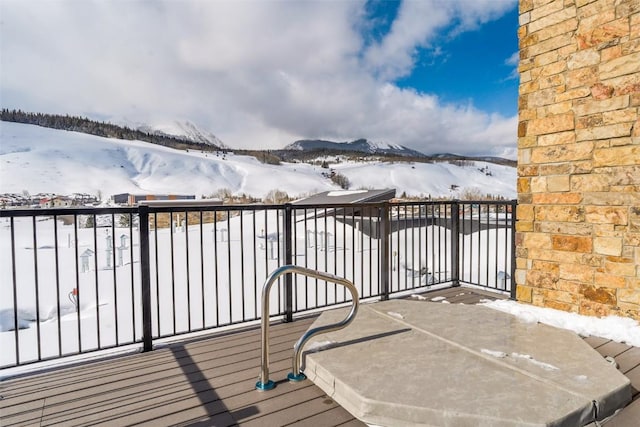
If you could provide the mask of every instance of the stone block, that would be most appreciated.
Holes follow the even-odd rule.
[[[539,112],[539,108],[537,112],[538,117],[553,115],[558,115],[566,113],[571,112],[573,107],[572,102],[568,101],[564,102],[558,102],[542,107],[543,112],[541,113]]]
[[[608,191],[611,185],[609,178],[606,174],[586,174],[582,175],[575,175],[571,177],[571,191],[580,192],[597,192]]]
[[[620,146],[594,150],[593,157],[594,167],[637,165],[640,164],[640,145],[626,145],[624,146]],[[628,128],[630,133],[630,124],[622,124],[620,125],[614,125],[606,126],[604,127],[617,126],[623,126],[623,130]]]
[[[534,207],[536,221],[567,222],[580,222],[584,221],[584,208],[580,206],[568,205],[563,205],[559,206],[555,205],[542,205]]]
[[[596,272],[594,276],[594,284],[599,287],[604,287],[614,289],[612,288],[618,289],[626,287],[626,279],[623,277],[610,275]]]
[[[551,300],[544,300],[544,307],[545,307],[557,310],[569,312],[575,312],[576,310],[576,305],[571,303],[564,302],[553,300],[549,299]]]
[[[533,226],[533,222],[531,221],[518,221],[516,224],[516,231],[521,232],[528,232],[533,231],[534,227]]]
[[[517,163],[523,165],[529,165],[531,162],[531,149],[529,148],[522,148],[518,150],[517,159]]]
[[[535,57],[531,57],[533,61],[533,67],[541,68],[542,67],[559,61],[565,59],[560,56],[559,52],[554,50],[554,51],[547,52],[536,56]],[[521,60],[522,62],[522,55]]]
[[[618,237],[595,237],[593,240],[593,249],[595,253],[605,255],[618,256],[622,256],[622,239]]]
[[[530,82],[522,83],[519,86],[519,94],[521,95],[531,93],[536,91],[540,88],[539,87],[537,80],[535,80]]]
[[[585,205],[604,206],[640,206],[640,194],[617,192],[585,192],[583,195],[583,202]]]
[[[567,62],[567,69],[572,70],[582,68],[584,67],[596,65],[600,63],[600,52],[594,48],[588,49],[580,50],[573,54],[568,57]]]
[[[535,32],[570,19],[576,17],[576,10],[575,6],[572,6],[561,9],[556,12],[536,20],[529,23],[529,32]]]
[[[523,220],[524,221],[533,221],[533,205],[521,205],[523,206],[518,206],[517,215],[519,221]]]
[[[572,164],[572,169],[573,167],[572,173],[577,175],[578,174],[587,174],[592,172],[593,170],[593,162],[590,160],[586,160],[584,161],[574,161]]]
[[[527,52],[527,56],[535,56],[564,47],[573,43],[572,34],[561,34],[557,36],[546,39],[530,46],[526,47]],[[530,34],[531,33],[535,32],[531,30],[531,24],[529,27]]]
[[[562,280],[578,282],[583,283],[591,283],[593,280],[593,269],[581,264],[573,264],[565,263],[560,265],[559,279]]]
[[[632,109],[628,108],[628,109],[619,110],[615,111],[610,111],[602,113],[603,124],[613,124],[635,122],[634,129],[640,130],[640,125],[638,121],[636,121],[638,117],[638,113]]]
[[[565,163],[549,164],[540,165],[539,170],[541,175],[547,176],[552,175],[568,175],[572,173],[573,169],[571,162],[563,162]]]
[[[521,14],[532,10],[533,8],[533,0],[520,0],[519,5],[519,13]]]
[[[604,0],[606,1],[598,0],[600,1],[593,2],[583,6],[578,9],[577,16],[580,21],[580,25],[587,30],[593,29],[608,22],[615,20],[614,0]]]
[[[556,92],[565,90],[563,86],[565,82],[564,74],[557,74],[552,76],[544,77],[540,77],[538,80],[540,89],[545,89],[550,88],[556,91]]]
[[[640,52],[627,55],[599,64],[599,78],[602,80],[629,74],[638,73],[640,61]]]
[[[558,262],[545,261],[539,260],[533,260],[532,265],[532,269],[535,270],[543,271],[547,272],[556,276],[559,274],[559,266]]]
[[[616,7],[615,9],[617,17],[627,17],[634,14],[640,12],[640,2],[632,0],[633,1],[624,1],[616,2]]]
[[[599,82],[591,87],[591,94],[594,99],[599,100],[607,99],[611,98],[615,90],[613,86],[608,86]]]
[[[519,136],[525,136],[520,133],[525,131],[527,135],[532,136],[555,133],[569,130],[574,128],[574,117],[572,113],[568,113],[554,116],[545,117],[529,121],[525,128],[522,131],[519,125]]]
[[[550,192],[566,192],[570,190],[570,175],[557,175],[555,176],[549,176],[547,179],[547,190]],[[565,195],[567,198],[567,200],[575,200],[575,197],[569,197],[569,195]],[[569,203],[578,203],[576,202],[566,202]]]
[[[588,97],[591,93],[590,89],[586,87],[581,87],[579,88],[571,89],[557,95],[556,97],[556,101],[561,102],[561,101],[581,99]]]
[[[531,303],[532,299],[532,289],[530,286],[526,286],[518,284],[516,288],[516,299],[520,302]]]
[[[576,129],[585,129],[594,127],[603,126],[604,122],[602,115],[602,113],[597,113],[599,114],[595,114],[587,116],[579,117],[576,122]]]
[[[622,302],[638,305],[640,305],[640,289],[618,289],[617,294],[617,298]]]
[[[582,315],[600,317],[604,317],[608,316],[612,314],[612,306],[604,304],[589,300],[590,299],[584,299],[580,301],[579,309],[578,313]]]
[[[579,294],[573,294],[566,291],[562,291],[554,289],[546,289],[542,291],[545,301],[552,301],[574,305],[578,303],[580,297]]]
[[[517,189],[518,193],[530,193],[531,191],[530,178],[526,177],[526,178],[521,177],[517,179]]]
[[[538,176],[531,178],[530,187],[531,193],[541,193],[545,192],[547,187],[546,182],[546,177],[542,176]]]
[[[551,104],[555,102],[556,89],[552,88],[547,88],[532,93],[528,95],[527,102],[528,107],[533,107],[533,108]]]
[[[556,289],[562,291],[571,293],[575,295],[579,295],[581,291],[583,284],[579,282],[560,279],[556,284]]]
[[[518,176],[534,176],[538,175],[539,166],[537,165],[518,165],[518,170],[517,168]]]
[[[535,147],[538,143],[537,138],[536,136],[532,136],[528,137],[526,136],[524,137],[519,137],[518,140],[518,147],[521,148]]]
[[[608,257],[604,264],[604,271],[605,273],[619,276],[634,277],[636,273],[635,270],[635,265],[632,259],[628,258],[614,257]]]
[[[547,249],[551,248],[551,236],[547,234],[543,233],[524,233],[522,246],[527,247],[543,248],[547,248]]]
[[[616,45],[608,48],[603,49],[601,52],[601,61],[605,62],[619,57],[622,56],[622,50],[620,45]]]
[[[593,153],[594,143],[590,141],[586,141],[573,144],[569,144],[545,147],[537,147],[532,149],[531,154],[531,161],[538,164],[562,162],[591,159]]]
[[[629,165],[627,166],[623,166],[601,167],[596,170],[597,174],[607,175],[609,182],[613,185],[636,185],[640,184],[640,165]]]
[[[575,101],[574,110],[575,116],[587,116],[603,112],[620,110],[629,107],[629,95],[623,95],[601,100],[586,99]]]
[[[634,232],[640,232],[640,207],[636,205],[629,208],[629,231]],[[636,243],[636,245],[640,245],[640,243]],[[640,239],[640,237],[637,238]]]
[[[580,258],[579,263],[582,264],[587,265],[591,267],[595,267],[599,268],[603,267],[604,263],[604,258],[602,255],[592,254],[582,254]]]
[[[573,70],[569,70],[565,75],[565,81],[568,88],[571,89],[583,86],[589,87],[593,85],[599,81],[600,77],[598,73],[598,66],[593,65],[595,66],[585,67]]]
[[[550,204],[554,205],[559,204],[576,204],[580,203],[582,199],[582,195],[578,193],[551,193],[545,192],[543,193],[539,193],[533,194],[533,203],[537,205],[541,205]]]
[[[537,222],[536,225],[537,229],[535,231],[543,233],[562,234],[569,234],[579,236],[590,236],[592,233],[592,228],[590,224],[584,223],[551,222],[544,221],[546,222]]]
[[[556,235],[552,235],[552,248],[559,251],[582,252],[586,253],[588,252],[592,252],[593,246],[593,239],[589,236]]]
[[[519,15],[519,24],[521,27],[526,25],[527,24],[531,21],[531,16],[530,12],[526,12]]]
[[[602,206],[585,206],[585,221],[590,223],[601,224],[627,225],[629,221],[628,207]]]
[[[618,124],[599,126],[576,130],[576,140],[578,141],[597,140],[615,138],[629,136],[631,135],[631,130],[633,123],[618,123]],[[625,163],[629,165],[634,163]],[[596,167],[598,164],[596,161]]]
[[[553,75],[558,74],[565,71],[567,67],[567,64],[565,60],[558,60],[560,61],[543,66],[540,71],[540,76],[545,77]]]
[[[588,286],[582,287],[582,295],[588,300],[602,304],[611,305],[615,305],[617,301],[616,294],[616,290],[602,287]]]
[[[553,1],[535,8],[531,12],[531,20],[534,21],[551,14],[559,11],[564,8],[564,0],[553,0]]]
[[[526,277],[526,284],[536,288],[553,289],[558,279],[557,274],[555,275],[548,272],[536,270],[528,270]]]

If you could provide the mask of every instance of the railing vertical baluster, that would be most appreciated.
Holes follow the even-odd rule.
[[[152,340],[152,324],[151,301],[150,276],[149,236],[149,210],[147,206],[140,204],[138,208],[139,220],[140,261],[141,267],[141,288],[142,306],[143,328],[143,351],[150,351],[153,349]]]
[[[60,298],[60,275],[59,258],[58,235],[58,223],[57,215],[53,215],[54,243],[55,274],[56,303],[56,314],[58,339],[58,357],[62,357],[62,338],[61,315],[60,311],[61,307]]]
[[[510,288],[510,295],[511,299],[516,299],[516,292],[517,288],[515,280],[516,270],[516,228],[517,200],[513,200],[510,205],[511,209],[511,215],[510,219],[511,225],[511,249]]]
[[[290,203],[286,203],[284,207],[284,226],[283,224],[284,232],[283,238],[284,242],[284,265],[292,265],[292,248],[293,244],[292,239],[293,238],[292,231],[292,206]],[[285,322],[293,322],[293,304],[292,279],[291,275],[286,275],[284,279],[285,287],[285,291],[284,295],[285,299],[284,303],[285,307]]]
[[[82,296],[80,292],[80,269],[78,266],[79,253],[78,250],[78,215],[74,214],[73,217],[73,252],[75,261],[76,271],[76,290],[77,294],[76,299],[76,315],[78,320],[77,322],[78,330],[77,328],[78,338],[78,353],[82,353],[82,321],[80,317],[80,309],[82,301]]]
[[[133,248],[134,244],[133,235],[133,213],[128,213],[128,222],[129,234],[128,234],[130,242],[129,251],[129,257],[131,288],[131,302],[132,324],[132,338],[133,342],[136,342],[136,334],[137,330],[136,315],[135,288],[134,257],[133,259],[134,253]],[[76,244],[76,251],[77,249],[77,242]],[[77,260],[77,254],[76,257]]]
[[[13,296],[14,335],[15,349],[15,355],[16,365],[20,365],[19,348],[19,329],[17,293],[17,283],[16,260],[16,254],[15,247],[16,249],[15,234],[15,224],[14,217],[10,217],[11,248],[12,272]]]
[[[36,218],[35,214],[32,218],[33,234],[33,242],[34,264],[34,273],[35,297],[36,301],[35,302],[36,314],[35,312],[36,320],[36,331],[38,355],[37,360],[42,360],[41,336],[40,325],[40,309],[39,286],[38,261],[37,229],[36,222]]]
[[[119,336],[118,305],[117,277],[116,248],[116,234],[115,236],[116,230],[115,215],[113,212],[111,215],[111,249],[112,272],[113,278],[114,312],[114,327],[116,347],[120,342]]]
[[[191,291],[190,270],[189,247],[189,219],[188,221],[189,211],[185,211],[184,227],[185,247],[185,256],[186,284],[187,304],[187,330],[190,331],[192,330],[191,319]]]
[[[388,300],[389,298],[390,286],[389,288],[390,280],[390,271],[389,267],[390,263],[390,259],[389,255],[390,249],[389,244],[391,231],[389,213],[389,202],[384,202],[379,210],[380,214],[380,241],[381,285],[381,300]]]
[[[200,284],[201,292],[200,296],[201,300],[201,319],[202,329],[204,329],[206,324],[205,315],[206,310],[205,303],[205,282],[204,259],[204,220],[203,211],[200,211],[199,214],[200,254]]]
[[[459,286],[459,263],[460,259],[459,248],[460,233],[459,232],[459,218],[460,212],[459,210],[460,206],[458,200],[453,200],[451,206],[451,218],[452,222],[451,237],[451,260],[452,278],[451,276],[452,286]]]

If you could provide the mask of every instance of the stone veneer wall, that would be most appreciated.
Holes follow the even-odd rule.
[[[520,0],[520,72],[518,146],[518,185],[519,201],[516,239],[517,249],[517,300],[537,305],[598,316],[612,314],[640,318],[640,0]]]

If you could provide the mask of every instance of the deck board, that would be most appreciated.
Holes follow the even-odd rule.
[[[331,426],[360,427],[364,425],[308,381],[290,383],[284,379],[290,370],[293,344],[316,318],[312,316],[289,323],[274,323],[270,330],[270,377],[279,384],[273,391],[261,392],[254,389],[260,370],[260,331],[258,326],[206,337],[186,339],[160,345],[152,352],[120,355],[0,381],[0,425],[93,425],[97,424],[128,425],[136,423],[144,425],[291,426]],[[629,377],[635,390],[640,390],[640,349],[600,338],[585,338],[587,342],[601,354],[615,357],[621,371]],[[423,301],[433,304],[430,299],[443,295],[449,303],[477,304],[481,299],[505,297],[485,291],[464,287],[456,287],[423,294]],[[607,423],[607,427],[630,427],[640,411],[640,395],[635,391],[633,404]]]

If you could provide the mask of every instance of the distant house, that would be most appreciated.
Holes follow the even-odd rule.
[[[40,199],[39,204],[41,208],[53,208],[68,207],[73,206],[74,202],[73,199],[65,196],[54,196],[52,197],[47,197]]]
[[[166,200],[195,200],[195,195],[188,195],[166,194],[138,194],[122,193],[120,194],[116,194],[111,197],[114,203],[124,205],[137,205],[141,201]]]

